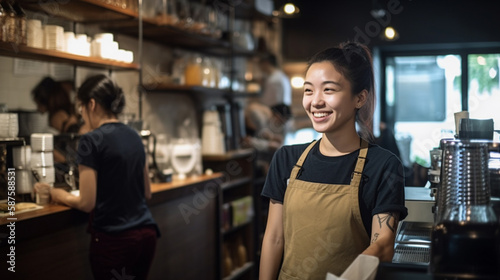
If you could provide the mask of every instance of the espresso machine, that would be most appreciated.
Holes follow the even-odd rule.
[[[461,119],[460,124],[460,130],[457,134],[455,139],[441,139],[439,148],[434,151],[436,161],[440,160],[440,169],[439,176],[430,176],[431,184],[435,189],[434,223],[432,227],[429,272],[437,278],[450,279],[500,279],[500,225],[498,217],[494,209],[494,202],[492,196],[492,184],[489,166],[493,155],[500,152],[500,143],[493,142],[493,120],[481,120]],[[431,161],[433,154],[431,150]]]
[[[491,201],[491,191],[488,165],[490,151],[499,151],[500,145],[487,140],[477,140],[445,139],[440,142],[443,153],[441,184],[437,194],[436,218],[431,235],[431,254],[429,271],[434,275],[449,277],[463,277],[483,279],[500,279],[500,226]]]

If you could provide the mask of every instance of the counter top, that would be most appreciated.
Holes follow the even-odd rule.
[[[222,173],[215,173],[211,175],[198,176],[166,183],[152,183],[152,198],[146,202],[161,233],[156,246],[155,258],[151,266],[150,279],[220,279],[219,257],[221,242],[220,223],[220,210]],[[89,214],[84,212],[61,205],[49,204],[40,209],[22,213],[0,219],[0,251],[0,255],[5,256],[15,250],[15,279],[67,279],[69,274],[71,279],[80,280],[93,279],[89,261]],[[7,269],[8,261],[0,265],[0,279],[8,279],[11,274]],[[16,222],[11,226],[6,226],[9,222]],[[9,242],[15,239],[15,247]],[[12,221],[6,218],[17,218]]]
[[[152,200],[155,200],[155,196],[157,196],[161,193],[171,190],[177,189],[210,180],[219,178],[223,175],[220,173],[216,173],[209,175],[204,175],[193,177],[189,177],[185,179],[181,180],[175,180],[175,178],[172,182],[162,183],[152,183],[151,186],[152,196]],[[49,205],[44,205],[42,209],[35,210],[21,213],[13,216],[8,216],[0,217],[0,225],[8,224],[13,221],[18,222],[30,219],[54,214],[72,210],[70,207],[65,206],[57,204],[47,204]]]
[[[189,177],[183,180],[175,179],[171,182],[163,183],[152,183],[151,185],[151,189],[153,196],[156,192],[157,193],[177,188],[198,183],[209,180],[218,178],[222,176],[222,173],[214,173],[210,175],[203,175],[199,176]]]

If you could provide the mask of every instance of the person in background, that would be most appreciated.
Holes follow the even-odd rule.
[[[359,254],[376,256],[383,262],[392,262],[396,230],[399,221],[407,216],[404,194],[404,176],[402,163],[394,154],[370,142],[373,138],[372,125],[375,98],[372,60],[370,50],[362,44],[347,42],[336,47],[327,49],[316,54],[309,61],[304,83],[303,106],[315,130],[323,135],[321,139],[309,143],[284,146],[276,152],[271,163],[262,194],[270,199],[268,219],[262,246],[259,274],[261,280],[275,279],[279,273],[279,279],[325,279],[327,272],[340,276]],[[357,123],[361,131],[355,130]]]
[[[277,57],[271,54],[270,55],[264,56],[259,59],[258,65],[262,72],[266,77],[264,81],[262,92],[258,100],[269,107],[280,104],[284,104],[290,106],[292,102],[292,90],[289,78],[286,75],[278,66]]]
[[[380,136],[375,139],[375,143],[383,148],[384,148],[388,150],[394,154],[400,159],[400,153],[395,136],[391,128],[387,126],[387,124],[381,121],[380,126]]]
[[[257,154],[256,161],[256,166],[257,176],[265,176],[274,153],[283,145],[285,136],[287,129],[287,124],[292,115],[289,105],[279,104],[275,105],[270,108],[267,106],[258,102],[252,102],[246,107],[245,112],[246,136],[243,141],[243,148],[254,148]]]
[[[39,82],[39,83],[32,91],[32,97],[37,106],[37,110],[41,113],[48,113],[49,121],[49,126],[57,131],[57,133],[74,133],[85,132],[79,130],[82,128],[82,124],[79,120],[78,116],[75,111],[75,107],[71,100],[69,86],[64,83],[56,81],[50,77],[46,77]]]
[[[76,145],[71,145],[68,140],[62,135],[73,134],[82,134],[88,131],[88,126],[84,123],[76,112],[75,106],[71,100],[70,93],[72,89],[72,84],[68,82],[62,82],[56,81],[50,77],[44,77],[35,87],[32,91],[32,97],[37,106],[37,111],[43,114],[48,112],[48,116],[50,132],[58,136],[54,138],[54,159],[57,170],[63,173],[67,173],[70,167],[67,165],[74,165],[75,151]]]
[[[60,188],[52,188],[50,192],[52,201],[86,212],[90,212],[89,231],[91,235],[90,254],[90,263],[95,279],[112,279],[115,272],[121,275],[123,273],[135,279],[146,279],[153,259],[159,230],[145,201],[151,197],[150,182],[143,143],[138,133],[130,127],[120,122],[118,117],[125,105],[125,98],[121,88],[105,75],[98,75],[88,78],[79,88],[77,96],[83,118],[93,130],[81,136],[78,148],[78,157],[80,180],[80,195],[76,196]],[[36,183],[35,188],[47,187],[40,183]]]

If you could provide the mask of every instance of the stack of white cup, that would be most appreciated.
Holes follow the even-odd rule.
[[[32,19],[27,21],[27,45],[30,47],[39,48],[43,48],[44,46],[44,37],[43,33],[42,24],[40,20],[39,20]]]
[[[0,138],[10,138],[17,137],[19,132],[19,127],[18,114],[14,113],[0,113]]]
[[[55,171],[53,157],[53,135],[44,133],[35,133],[31,135],[31,166],[32,170],[38,174],[38,178],[39,182],[43,182],[51,186],[53,186],[55,182]],[[37,190],[36,197],[36,203],[42,205],[48,203],[50,199],[49,190]]]
[[[203,118],[202,139],[202,154],[205,155],[217,154],[221,154],[225,153],[224,136],[221,128],[221,124],[218,111],[214,110],[208,110],[204,112]]]
[[[33,178],[31,170],[31,147],[28,145],[22,146],[13,147],[13,151],[12,153],[13,159],[13,163],[15,168],[16,180],[16,193],[21,194],[27,194],[32,192],[33,188]]]
[[[53,50],[64,51],[65,47],[64,36],[64,29],[62,26],[54,25],[45,25],[43,29],[44,29],[44,39],[45,49]]]
[[[133,63],[133,52],[128,50],[120,49],[118,42],[114,41],[114,35],[111,33],[98,33],[100,34],[95,34],[92,43],[91,52],[92,56],[107,59],[121,61],[129,63]]]

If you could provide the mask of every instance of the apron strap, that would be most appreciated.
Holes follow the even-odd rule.
[[[368,149],[368,142],[361,138],[361,147],[356,164],[355,169],[351,176],[351,185],[358,185],[361,180],[362,170],[363,172],[366,157]],[[315,139],[304,151],[295,165],[292,170],[290,177],[290,182],[296,179],[300,173],[303,164],[309,152],[316,143]]]
[[[314,140],[304,151],[295,165],[292,170],[290,177],[290,181],[289,183],[295,180],[300,174],[300,172],[302,168],[302,166],[309,152],[315,144],[317,141],[318,140]]]
[[[368,142],[363,139],[361,139],[361,146],[355,168],[351,176],[351,186],[355,185],[358,186],[361,181],[362,172],[364,168],[365,161],[368,149]]]

